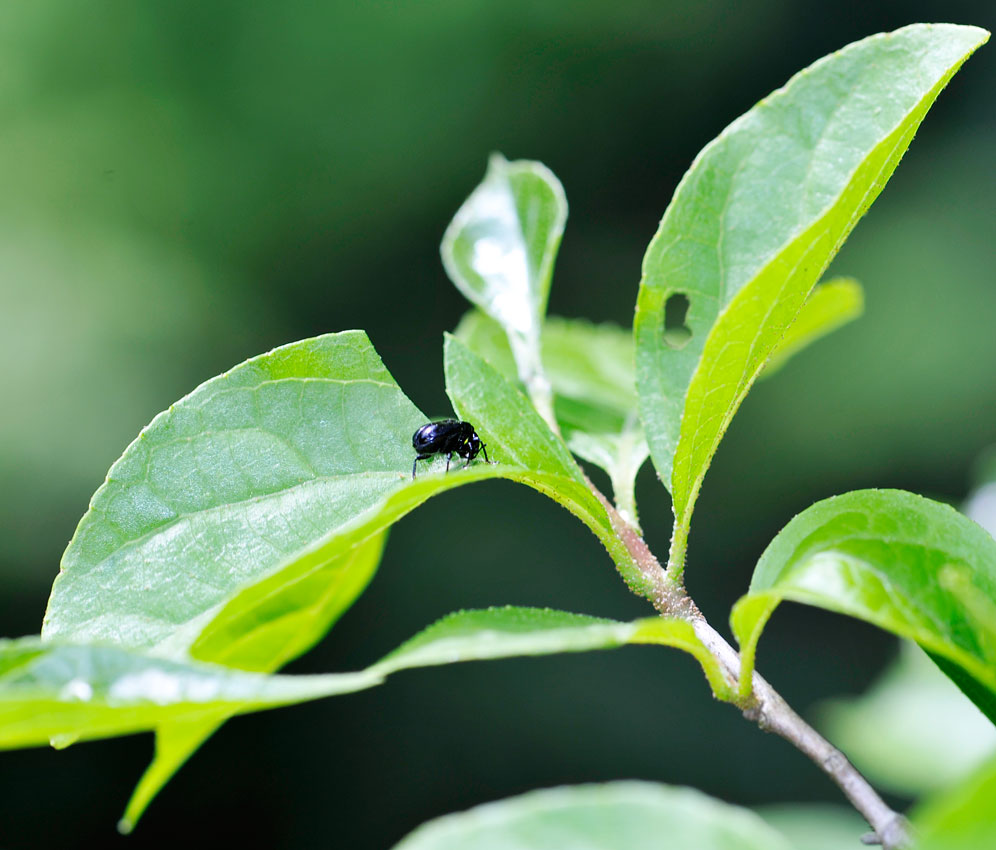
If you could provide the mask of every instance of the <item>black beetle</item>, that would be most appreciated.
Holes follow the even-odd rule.
[[[486,462],[490,463],[485,445],[480,439],[473,426],[468,422],[450,419],[424,424],[412,436],[412,446],[418,453],[413,464],[412,478],[416,478],[416,466],[418,461],[430,458],[434,454],[447,453],[446,471],[448,472],[453,453],[465,459],[467,467],[482,451]]]

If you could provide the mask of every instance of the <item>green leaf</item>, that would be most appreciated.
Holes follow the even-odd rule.
[[[444,459],[424,463],[413,482],[411,435],[427,418],[401,393],[363,332],[350,331],[295,343],[253,359],[208,382],[158,416],[115,463],[65,553],[43,626],[44,638],[110,644],[152,650],[159,656],[182,660],[190,656],[258,670],[272,670],[312,645],[362,590],[374,570],[380,544],[354,551],[432,495],[483,478],[508,477],[534,484],[537,470],[547,468],[567,476],[575,500],[605,540],[614,536],[605,509],[586,488],[575,464],[557,439],[568,465],[549,464],[548,451],[526,452],[527,468],[516,463],[513,448],[523,441],[512,429],[509,449],[497,438],[490,448],[497,465],[481,463],[443,475]],[[197,737],[186,721],[174,747],[172,731],[164,724],[152,772],[163,780],[188,756]],[[570,501],[557,476],[541,482],[540,490]],[[202,738],[226,718],[223,712],[202,718]],[[530,407],[541,434],[546,427]]]
[[[540,356],[540,340],[554,262],[567,218],[567,201],[558,179],[539,162],[523,161],[509,162],[497,154],[492,156],[484,179],[459,210],[444,235],[441,247],[442,262],[451,280],[468,299],[500,324],[508,336],[520,378],[543,417],[552,422],[550,391]]]
[[[759,377],[766,378],[774,374],[792,357],[804,348],[842,326],[859,317],[863,311],[864,302],[862,288],[857,281],[847,278],[837,278],[816,286],[810,293],[797,316],[772,352]]]
[[[509,462],[519,468],[503,471],[504,475],[547,494],[582,520],[603,543],[628,586],[636,593],[651,599],[659,589],[660,571],[654,566],[643,567],[635,561],[620,536],[632,532],[618,516],[614,517],[592,491],[563,441],[553,433],[522,393],[495,369],[453,336],[447,335],[444,347],[444,362],[447,392],[455,410],[462,419],[472,422],[489,449],[493,445],[502,447],[500,467]]]
[[[176,661],[118,647],[64,643],[36,638],[0,641],[0,749],[43,744],[53,738],[93,739],[151,729],[169,729],[168,743],[176,751],[192,751],[201,742],[205,728],[234,714],[370,688],[382,682],[385,676],[401,670],[466,661],[615,648],[631,643],[672,646],[690,652],[700,663],[719,694],[729,698],[731,691],[717,664],[685,620],[653,618],[626,623],[545,609],[507,607],[455,613],[438,621],[363,672],[302,676],[264,675],[196,661]],[[130,829],[150,797],[172,774],[173,756],[158,756],[124,819],[123,828]]]
[[[481,610],[456,612],[436,622],[368,669],[369,673],[385,676],[398,670],[468,661],[614,648],[629,644],[654,644],[681,649],[696,657],[717,694],[724,698],[733,694],[715,659],[697,637],[691,624],[681,619],[654,617],[627,623],[553,610],[506,606]]]
[[[615,325],[549,317],[546,321],[542,343],[543,360],[554,394],[554,411],[570,450],[580,457],[604,469],[610,475],[616,507],[626,521],[639,530],[633,489],[636,476],[649,453],[638,418],[634,378],[632,335]],[[516,367],[505,336],[497,323],[477,310],[464,315],[454,335],[508,378],[516,378]]]
[[[692,789],[630,781],[547,789],[479,806],[461,813],[445,816],[424,824],[396,845],[394,850],[464,850],[471,847],[492,850],[621,850],[659,850],[664,847],[682,850],[789,850],[786,841],[752,812],[718,801]]]
[[[920,649],[907,642],[896,662],[888,668],[866,693],[858,697],[836,699],[819,707],[818,725],[837,746],[841,747],[858,769],[878,786],[909,796],[915,796],[947,787],[979,766],[981,762],[996,753],[996,729]]]
[[[756,565],[749,592],[734,606],[731,622],[742,649],[741,693],[749,691],[757,641],[771,613],[784,598],[855,616],[917,643],[933,655],[963,672],[987,700],[963,687],[963,691],[987,714],[996,693],[996,619],[980,604],[996,598],[996,541],[983,529],[950,507],[901,490],[862,490],[821,501],[795,517],[772,541]]]
[[[990,761],[957,787],[931,800],[917,808],[912,819],[920,837],[916,845],[917,850],[980,850],[996,846],[996,819],[993,815],[996,810],[996,759]]]
[[[683,570],[691,514],[705,471],[740,402],[800,311],[809,293],[848,234],[888,180],[933,101],[962,63],[989,35],[979,28],[949,25],[917,25],[859,41],[813,64],[733,123],[702,151],[680,184],[645,257],[634,327],[641,414],[658,474],[671,490],[676,517],[669,568],[678,577]],[[685,328],[684,340],[675,341],[675,330]]]

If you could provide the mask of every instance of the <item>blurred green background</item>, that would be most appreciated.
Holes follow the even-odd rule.
[[[918,0],[849,5],[818,0],[549,2],[433,0],[417,2],[40,2],[4,4],[0,24],[0,635],[37,633],[60,555],[107,468],[146,422],[201,381],[273,345],[330,330],[364,327],[408,396],[431,415],[445,415],[440,340],[467,307],[441,271],[437,245],[449,218],[481,177],[490,151],[542,160],[560,176],[572,207],[549,306],[552,313],[630,324],[643,251],[678,180],[700,147],[740,113],[811,61],[860,37],[924,19],[994,26],[993,3]],[[692,785],[739,803],[838,800],[837,792],[804,758],[713,701],[691,660],[676,653],[635,647],[613,653],[472,665],[402,674],[378,690],[230,722],[181,772],[127,840],[112,831],[132,786],[151,754],[151,736],[0,755],[0,848],[199,846],[218,841],[270,847],[385,848],[428,817],[532,788],[559,783],[631,777]],[[768,539],[796,512],[818,498],[863,486],[897,486],[957,502],[968,490],[973,457],[996,438],[996,287],[993,279],[996,50],[991,44],[968,62],[935,107],[889,186],[833,265],[867,286],[866,316],[803,354],[749,397],[720,450],[704,488],[690,547],[689,589],[720,628]],[[458,607],[527,603],[624,618],[649,612],[621,586],[595,538],[553,503],[524,488],[497,481],[439,497],[395,527],[379,577],[326,641],[291,670],[339,670],[363,666],[436,617]],[[825,698],[862,690],[895,653],[894,641],[861,624],[788,605],[774,620],[761,647],[761,669],[803,713]],[[644,525],[653,548],[665,552],[670,530],[669,500],[648,466],[637,483]]]

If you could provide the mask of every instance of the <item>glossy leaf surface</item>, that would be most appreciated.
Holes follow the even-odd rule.
[[[444,266],[453,283],[469,300],[501,325],[509,339],[520,378],[544,415],[549,415],[549,387],[545,379],[540,354],[540,340],[554,263],[567,218],[567,201],[558,179],[542,163],[527,161],[509,162],[498,154],[492,156],[484,179],[459,210],[444,235],[441,251]]]
[[[411,433],[426,420],[395,384],[363,332],[348,331],[288,345],[253,359],[208,382],[152,420],[111,469],[67,549],[49,603],[42,636],[80,641],[110,641],[121,646],[156,647],[159,653],[182,657],[217,613],[242,589],[275,571],[320,540],[343,529],[410,482]]]
[[[989,35],[979,28],[948,25],[913,25],[891,33],[866,38],[816,62],[737,120],[703,150],[681,182],[646,253],[634,327],[641,413],[657,472],[672,492],[676,523],[671,563],[675,573],[682,571],[690,516],[704,473],[741,400],[804,305],[807,296],[846,237],[888,180],[934,99],[961,64]],[[684,343],[676,346],[666,335],[676,310],[687,333]]]
[[[757,642],[770,614],[785,598],[857,617],[920,644],[926,650],[961,671],[991,700],[996,692],[996,617],[990,617],[981,602],[996,599],[996,541],[983,529],[950,507],[901,490],[862,490],[821,501],[795,517],[771,542],[756,566],[749,591],[734,607],[731,622],[741,646],[745,674],[740,687],[749,683]],[[973,700],[985,714],[991,703],[977,697]],[[970,698],[974,696],[957,679]]]
[[[726,804],[691,789],[639,782],[617,782],[598,785],[567,786],[536,791],[443,817],[423,825],[395,846],[395,850],[464,850],[469,847],[502,850],[656,850],[666,846],[670,850],[789,850],[783,838],[749,810]]]

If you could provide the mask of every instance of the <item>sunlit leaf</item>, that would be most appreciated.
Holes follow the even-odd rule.
[[[380,543],[356,550],[429,497],[462,484],[494,477],[512,478],[540,489],[580,515],[625,565],[632,561],[616,538],[604,506],[592,495],[569,453],[520,394],[496,375],[495,397],[508,390],[507,406],[489,409],[487,439],[494,464],[481,462],[445,473],[445,459],[425,461],[413,481],[411,435],[427,419],[400,391],[363,333],[351,331],[298,342],[253,359],[204,384],[154,420],[112,468],[67,550],[49,604],[42,637],[153,650],[157,655],[182,660],[189,656],[255,670],[273,670],[313,644],[362,590],[376,566]],[[186,720],[174,746],[172,729],[163,724],[151,780],[143,784],[145,798],[187,758],[198,737]],[[225,719],[222,712],[201,719],[202,738]]]
[[[642,417],[657,472],[672,494],[676,521],[669,566],[679,576],[683,568],[691,513],[706,469],[740,402],[801,309],[809,293],[848,234],[888,180],[933,101],[962,63],[989,35],[979,28],[948,25],[916,25],[859,41],[813,64],[733,123],[701,152],[678,188],[646,253],[635,321],[637,377]]]
[[[235,594],[299,556],[300,552],[350,524],[394,492],[410,484],[411,433],[426,420],[397,387],[363,332],[349,331],[294,343],[255,358],[208,382],[155,418],[114,464],[67,548],[51,595],[43,629],[46,638],[110,642],[123,646],[156,648],[157,653],[183,657],[206,626]]]
[[[472,847],[493,850],[618,850],[661,850],[662,846],[675,850],[789,850],[786,841],[752,812],[714,799],[692,789],[632,781],[592,785],[568,786],[542,790],[488,804],[428,822],[397,844],[394,850],[465,850]]]
[[[770,615],[784,598],[855,616],[920,644],[925,650],[964,674],[978,690],[974,693],[953,675],[957,685],[996,723],[996,620],[981,609],[981,602],[996,599],[996,541],[983,529],[950,507],[900,490],[862,490],[821,501],[796,516],[773,540],[756,565],[748,594],[734,606],[731,622],[742,649],[742,693],[748,690],[757,642]]]
[[[501,325],[508,337],[521,379],[538,409],[549,421],[552,415],[549,385],[544,375],[540,352],[540,342],[554,262],[567,218],[567,201],[558,179],[542,163],[526,161],[509,162],[498,154],[492,156],[484,179],[458,211],[442,239],[441,254],[448,276],[466,297]]]

